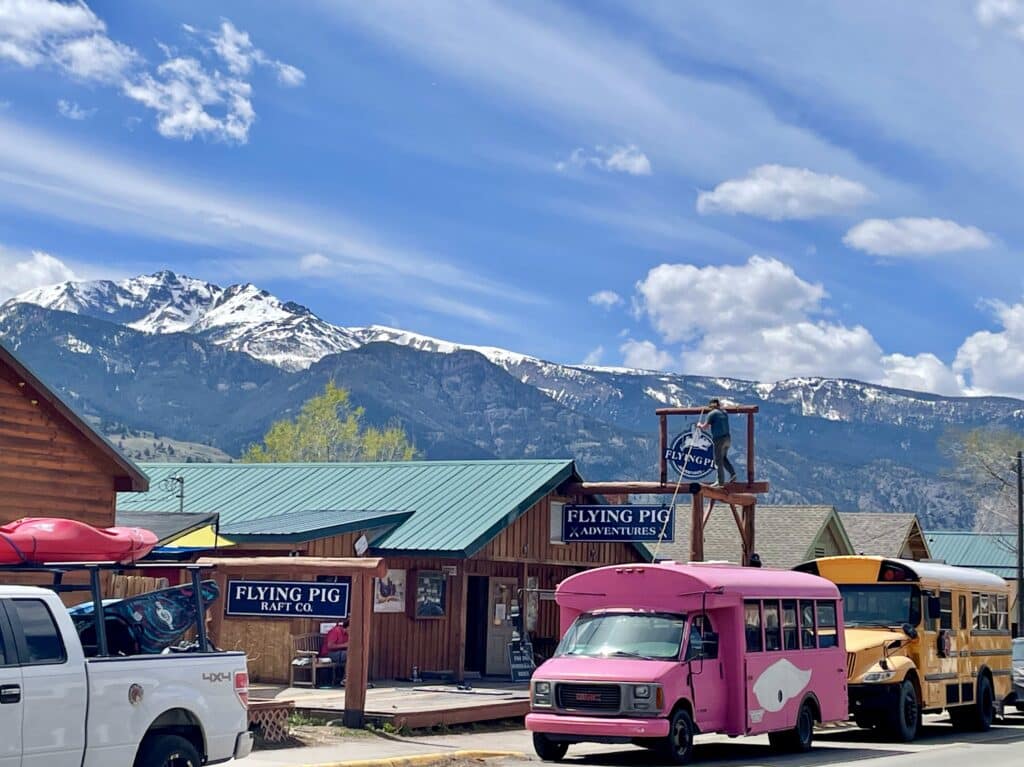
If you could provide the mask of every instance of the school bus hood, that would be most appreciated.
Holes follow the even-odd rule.
[[[896,640],[902,641],[907,638],[903,633],[885,628],[846,628],[845,635],[846,651],[853,653],[860,653],[869,649],[879,648]]]
[[[593,681],[654,683],[658,682],[680,666],[680,662],[609,657],[563,656],[550,659],[540,666],[534,673],[534,679],[554,681]]]

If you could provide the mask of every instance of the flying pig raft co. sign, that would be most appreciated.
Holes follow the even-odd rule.
[[[329,619],[340,620],[349,616],[349,606],[350,584],[347,579],[343,583],[340,578],[338,582],[318,582],[256,581],[233,580],[228,582],[226,612],[230,616],[250,616]]]

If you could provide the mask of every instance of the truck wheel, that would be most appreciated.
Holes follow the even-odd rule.
[[[951,719],[954,726],[958,729],[978,731],[986,731],[990,729],[994,720],[995,710],[994,695],[991,683],[987,676],[981,676],[978,681],[976,693],[976,700],[974,704],[955,708],[950,710]]]
[[[542,733],[533,733],[533,743],[535,751],[539,758],[544,761],[548,761],[559,762],[566,756],[569,743],[554,741]]]
[[[200,767],[202,763],[200,756],[191,742],[184,738],[176,735],[157,735],[146,738],[135,761],[135,767]]]
[[[801,706],[794,729],[769,733],[769,742],[774,749],[781,752],[801,753],[810,751],[813,745],[814,715],[809,705],[805,703]]]
[[[686,709],[680,708],[671,716],[669,734],[662,749],[664,755],[672,764],[683,765],[689,764],[693,758],[695,727],[692,717]]]
[[[894,711],[890,712],[887,729],[890,737],[899,742],[909,742],[914,740],[918,735],[921,725],[921,707],[915,687],[910,680],[905,680],[901,683],[897,699],[897,705]]]

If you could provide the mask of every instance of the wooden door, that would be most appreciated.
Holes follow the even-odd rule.
[[[514,625],[511,619],[512,600],[517,599],[518,579],[503,577],[490,577],[489,582],[489,590],[487,624],[486,675],[507,676],[511,673],[508,657],[507,646],[512,640]]]

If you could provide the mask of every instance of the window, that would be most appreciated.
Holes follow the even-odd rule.
[[[710,620],[707,616],[701,615],[694,618],[691,623],[689,632],[687,649],[685,659],[690,660],[695,659],[703,655],[703,659],[713,660],[718,658],[718,644],[717,637],[714,633]]]
[[[804,649],[816,649],[817,645],[814,607],[814,603],[810,601],[800,601],[801,625],[801,647]]]
[[[990,596],[987,594],[980,594],[980,605],[979,612],[980,620],[978,628],[982,630],[989,630],[991,627],[990,619],[991,615],[990,608]]]
[[[797,650],[799,646],[797,619],[797,605],[796,601],[791,600],[782,602],[783,645],[785,650]]]
[[[679,660],[686,619],[685,615],[665,613],[606,613],[598,614],[586,613],[577,618],[558,645],[555,654],[559,656],[608,657],[629,657],[647,660]]]
[[[952,601],[952,594],[948,591],[940,591],[940,629],[953,629]]]
[[[768,651],[777,651],[782,649],[781,624],[780,625],[779,604],[777,601],[765,601],[763,610],[765,631],[765,649]]]
[[[817,619],[819,643],[819,648],[825,648],[836,647],[838,643],[837,621],[836,612],[836,606],[834,602],[828,601],[826,602],[818,602],[817,607]]]
[[[915,585],[899,583],[882,583],[880,584],[841,584],[839,589],[843,599],[845,626],[850,627],[877,626],[882,627],[901,627],[905,622],[916,628],[921,622],[921,605],[922,601],[919,588]]]
[[[4,637],[2,631],[2,626],[0,626],[0,666],[7,665],[8,662],[4,644]],[[2,605],[0,605],[0,611],[2,611]]]
[[[959,621],[959,626],[961,630],[967,629],[967,601],[965,595],[959,595],[958,599]]]
[[[745,622],[746,644],[747,652],[761,652],[763,648],[761,625],[760,602],[756,601],[745,601]]]
[[[980,594],[972,594],[972,613],[973,617],[972,624],[972,628],[976,630],[981,627],[980,604]]]
[[[1008,599],[1007,595],[997,595],[995,598],[996,602],[994,623],[993,628],[1001,631],[1005,631],[1009,629],[1008,614]]]
[[[66,659],[63,643],[50,611],[42,601],[17,599],[10,602],[14,609],[15,618],[23,633],[28,652],[28,665],[36,665],[63,663]]]

